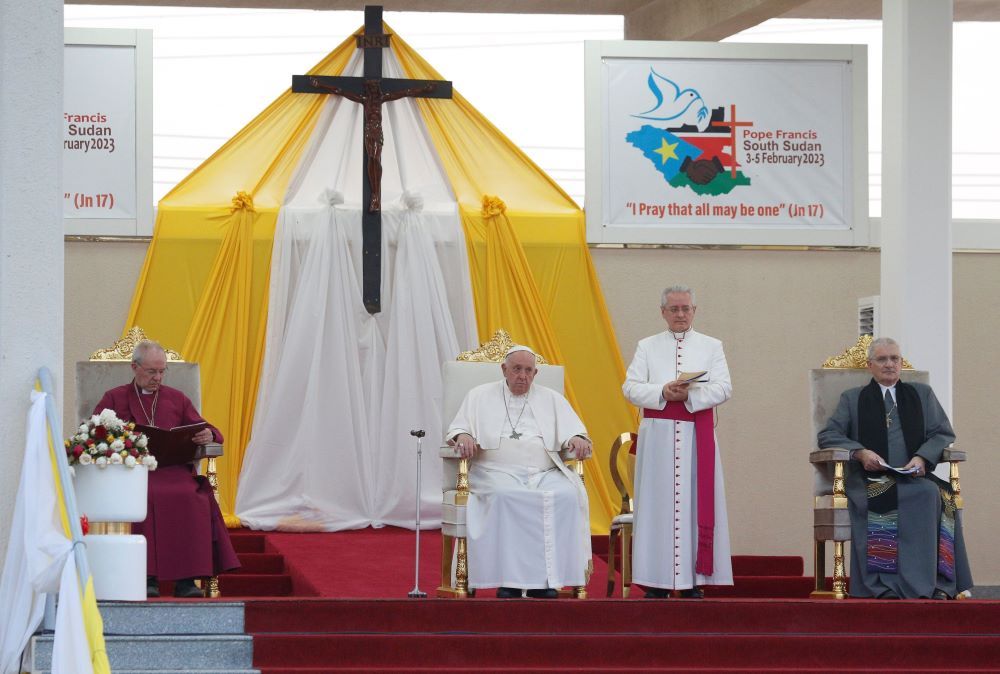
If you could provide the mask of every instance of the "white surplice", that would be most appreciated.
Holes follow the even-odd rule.
[[[471,435],[484,450],[472,461],[469,474],[471,494],[467,509],[469,573],[469,588],[505,587],[537,589],[584,585],[590,559],[589,510],[585,489],[579,477],[564,464],[557,451],[576,435],[587,437],[585,427],[565,398],[554,390],[534,383],[525,396],[512,396],[504,380],[478,386],[470,390],[445,436],[450,440],[462,432]]]
[[[733,585],[731,555],[722,466],[717,438],[715,458],[715,515],[713,572],[710,577],[694,573],[698,546],[697,505],[697,462],[694,423],[664,419],[644,419],[640,423],[635,482],[635,509],[633,555],[633,582],[640,585],[668,589],[689,589],[696,585]],[[690,412],[712,409],[731,398],[731,381],[721,341],[690,330],[686,333],[663,332],[640,341],[622,389],[628,400],[638,407],[661,410],[667,405],[662,396],[663,385],[676,379],[680,372],[708,371],[708,382],[691,384],[685,406]]]

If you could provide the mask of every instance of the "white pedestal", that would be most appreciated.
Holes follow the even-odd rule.
[[[144,465],[130,468],[120,464],[101,467],[92,464],[84,466],[78,464],[74,466],[75,476],[73,480],[79,514],[86,516],[90,522],[141,522],[145,520],[147,512],[148,471]]]
[[[84,539],[94,584],[95,597],[101,600],[146,601],[146,579],[147,557],[145,536],[137,535],[86,535]]]
[[[79,513],[86,516],[90,523],[122,523],[141,522],[146,519],[147,508],[148,470],[143,465],[130,468],[120,464],[103,467],[75,465],[74,489]],[[97,534],[84,536],[97,600],[145,601],[146,597],[146,576],[147,564],[146,541],[142,535]]]

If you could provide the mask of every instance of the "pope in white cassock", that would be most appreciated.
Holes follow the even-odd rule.
[[[680,590],[681,597],[702,598],[701,585],[733,585],[733,579],[722,467],[714,430],[713,409],[731,398],[731,381],[721,341],[691,329],[696,309],[694,293],[688,286],[671,286],[661,294],[661,313],[668,325],[668,330],[640,341],[622,387],[627,400],[642,409],[642,420],[639,426],[635,486],[633,561],[633,582],[647,588],[646,598],[666,598],[672,590]]]
[[[471,496],[467,506],[469,588],[497,587],[498,598],[520,597],[525,589],[530,597],[555,598],[559,587],[584,585],[591,558],[588,500],[582,480],[564,464],[558,452],[564,448],[580,459],[588,457],[592,449],[585,427],[566,399],[554,390],[532,383],[537,371],[536,356],[528,347],[516,346],[509,350],[501,367],[504,380],[473,387],[466,396],[445,437],[466,458],[478,456],[471,464],[469,474]]]

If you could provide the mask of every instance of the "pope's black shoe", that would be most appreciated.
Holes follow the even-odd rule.
[[[950,600],[951,598],[945,591],[937,587],[932,594],[931,599],[938,600]]]
[[[703,590],[699,587],[695,586],[695,587],[689,589],[679,590],[679,597],[683,598],[696,599],[700,599],[704,598],[704,594]]]
[[[501,599],[520,598],[522,597],[522,592],[519,588],[499,587],[496,592],[496,597]]]
[[[877,599],[899,600],[900,598],[894,591],[890,590],[886,590],[886,591],[879,595]]]
[[[648,599],[665,599],[670,598],[672,592],[670,589],[660,588],[648,588],[645,593],[644,597]]]
[[[181,579],[174,582],[174,597],[181,598],[200,598],[204,596],[202,590],[195,585],[194,579]]]
[[[156,576],[147,576],[147,598],[156,598],[160,597],[158,582]]]
[[[528,597],[533,598],[553,599],[558,597],[558,590],[551,588],[543,588],[541,589],[529,589],[526,593]]]

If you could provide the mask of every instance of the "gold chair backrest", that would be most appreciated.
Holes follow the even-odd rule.
[[[622,499],[620,514],[625,514],[633,512],[633,495],[636,457],[632,450],[637,440],[637,433],[622,433],[615,440],[612,446],[609,460],[612,479]],[[623,479],[621,472],[621,465],[624,464],[627,481]]]

